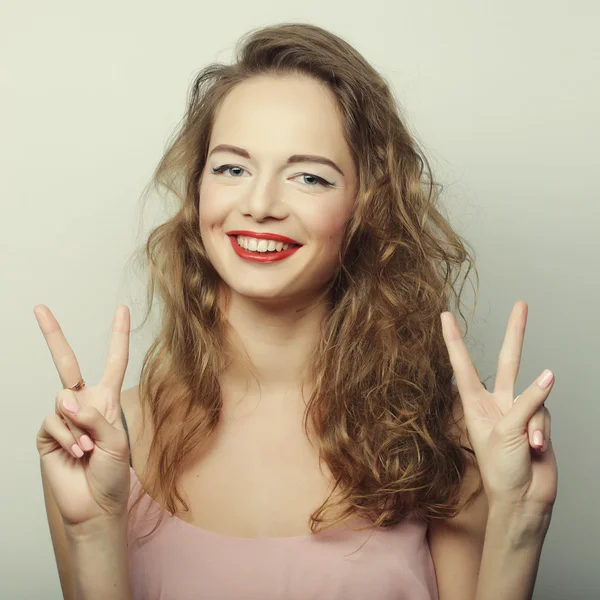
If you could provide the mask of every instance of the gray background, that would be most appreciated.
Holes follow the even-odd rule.
[[[86,379],[96,381],[102,372],[113,313],[117,302],[129,304],[134,327],[141,321],[141,283],[132,277],[125,263],[152,223],[154,202],[140,228],[139,198],[183,110],[188,87],[197,71],[212,60],[228,61],[237,38],[251,28],[286,21],[307,21],[329,29],[350,41],[391,82],[405,110],[409,126],[428,153],[455,228],[474,246],[481,277],[479,300],[470,331],[472,354],[482,377],[493,376],[510,309],[518,299],[529,303],[529,317],[518,394],[546,367],[556,371],[556,384],[547,404],[552,416],[552,437],[559,464],[559,495],[541,559],[535,599],[600,599],[600,541],[598,443],[598,333],[600,196],[597,179],[599,121],[600,4],[590,1],[394,1],[371,0],[362,8],[350,8],[350,1],[305,0],[294,7],[269,0],[230,3],[111,1],[91,4],[65,0],[14,2],[0,5],[0,198],[3,206],[0,224],[2,373],[4,416],[1,422],[0,598],[57,600],[61,595],[43,503],[35,436],[61,385],[32,311],[41,302],[53,309],[78,357]],[[136,384],[143,353],[150,339],[147,333],[132,337],[131,358],[125,388]]]

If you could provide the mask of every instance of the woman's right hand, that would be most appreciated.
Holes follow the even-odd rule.
[[[37,435],[37,444],[43,476],[50,486],[65,525],[77,527],[101,518],[120,518],[126,515],[130,481],[129,459],[127,436],[121,420],[120,396],[129,356],[130,316],[128,306],[119,305],[115,313],[110,344],[104,374],[100,382],[92,386],[85,385],[79,392],[70,390],[82,377],[76,357],[51,311],[44,304],[34,307],[35,316],[44,335],[64,389],[57,394],[54,412],[46,416]],[[76,406],[78,413],[71,413],[63,404],[64,400]],[[88,446],[80,438],[85,435],[92,439]]]

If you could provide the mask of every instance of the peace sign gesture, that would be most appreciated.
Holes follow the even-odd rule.
[[[64,389],[57,393],[54,412],[46,416],[37,435],[37,448],[40,455],[41,470],[51,489],[64,522],[69,525],[79,525],[100,517],[119,517],[126,513],[130,480],[127,437],[121,419],[120,396],[129,356],[130,316],[128,306],[120,305],[116,309],[104,375],[99,383],[93,386],[81,385],[83,380],[77,359],[52,312],[45,305],[37,305],[33,311],[45,338]]]
[[[504,341],[500,353],[494,391],[490,392],[483,387],[466,348],[456,321],[450,312],[441,313],[443,333],[464,410],[465,422],[470,440],[477,459],[488,501],[512,507],[519,510],[526,506],[530,514],[546,515],[554,504],[557,494],[557,464],[550,437],[550,414],[544,403],[553,388],[554,376],[552,372],[546,371],[514,400],[514,388],[520,365],[528,308],[526,302],[517,302],[510,316]],[[542,432],[543,445],[538,444],[536,432]]]

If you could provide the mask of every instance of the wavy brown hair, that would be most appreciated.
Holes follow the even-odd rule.
[[[149,411],[154,435],[141,485],[170,513],[178,513],[178,503],[189,510],[176,485],[185,463],[210,437],[218,422],[222,404],[219,378],[231,357],[226,346],[225,286],[207,256],[199,228],[199,185],[205,165],[215,113],[226,95],[238,84],[256,76],[303,76],[324,84],[336,97],[346,139],[357,168],[358,192],[339,252],[339,267],[320,297],[328,307],[309,369],[314,386],[304,414],[304,429],[314,435],[321,456],[333,475],[333,491],[308,520],[313,533],[351,517],[366,518],[376,526],[391,527],[412,512],[427,521],[455,517],[463,506],[458,489],[474,452],[463,445],[452,424],[456,399],[453,372],[442,334],[440,313],[461,305],[462,285],[458,293],[453,289],[465,262],[469,272],[473,263],[461,237],[452,229],[438,202],[442,185],[434,183],[429,163],[401,119],[399,105],[385,79],[345,40],[321,28],[310,24],[286,23],[250,31],[239,41],[234,64],[211,64],[198,73],[191,89],[185,114],[150,183],[175,195],[177,204],[175,214],[151,232],[139,255],[149,267],[146,322],[156,293],[162,305],[159,333],[144,357],[139,386],[143,429]],[[466,503],[482,490],[482,484]]]

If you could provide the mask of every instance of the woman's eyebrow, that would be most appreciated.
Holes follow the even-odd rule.
[[[315,155],[298,154],[288,157],[287,164],[312,162],[329,166],[335,169],[339,173],[344,176],[343,172],[336,163],[326,157]],[[251,158],[249,153],[244,149],[236,146],[225,144],[222,144],[215,146],[209,154],[209,156],[218,151],[229,152],[240,156],[249,159]]]

